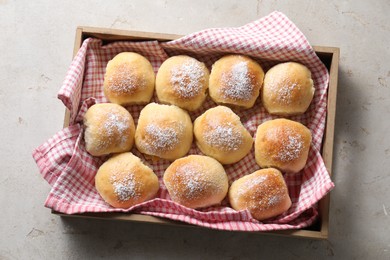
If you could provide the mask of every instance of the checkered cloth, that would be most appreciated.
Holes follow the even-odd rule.
[[[44,206],[66,214],[89,212],[130,212],[166,218],[206,227],[225,230],[260,231],[304,228],[312,224],[318,217],[317,202],[329,192],[334,186],[325,167],[320,151],[325,124],[328,78],[328,72],[315,53],[305,37],[293,23],[283,13],[275,12],[263,18],[238,28],[218,28],[201,31],[170,42],[161,43],[157,41],[127,42],[116,42],[105,44],[100,40],[91,38],[86,39],[72,62],[58,96],[70,111],[70,126],[59,132],[33,151],[33,156],[43,177],[52,187]],[[192,56],[205,63],[209,68],[217,59],[226,54],[245,54],[259,62],[265,70],[282,61],[296,61],[305,65],[311,70],[316,90],[312,104],[304,115],[291,118],[308,126],[314,136],[307,165],[299,174],[284,174],[293,206],[282,215],[262,222],[253,219],[248,211],[236,211],[229,207],[228,200],[224,200],[221,205],[197,210],[187,208],[171,201],[168,193],[162,181],[163,172],[169,165],[169,161],[148,162],[159,178],[160,188],[157,198],[126,209],[113,208],[103,201],[94,187],[94,177],[98,168],[107,158],[93,157],[86,152],[83,136],[82,118],[88,107],[94,104],[107,102],[102,90],[106,63],[117,54],[126,51],[136,52],[146,57],[152,64],[156,73],[163,61],[172,55],[185,54]],[[265,111],[259,101],[252,109],[235,111],[240,117],[245,127],[254,136],[258,125],[265,121],[275,118]],[[252,151],[239,162],[225,167],[230,183],[243,176],[259,169]],[[189,114],[193,120],[207,109],[216,105],[208,98],[202,108]],[[134,105],[127,108],[137,122],[142,106]],[[189,154],[200,154],[198,148],[193,144]],[[133,147],[132,153],[146,161],[145,157]]]

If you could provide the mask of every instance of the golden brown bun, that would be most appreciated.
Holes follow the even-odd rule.
[[[264,73],[260,65],[248,57],[241,55],[229,55],[221,58],[213,64],[210,76],[209,85],[209,92],[210,96],[216,103],[224,105],[231,105],[244,108],[251,108],[254,104],[259,95],[260,90],[263,83]]]
[[[183,55],[174,56],[166,60],[159,68],[156,78],[156,91],[158,99],[163,103],[175,105],[189,111],[193,111],[199,108],[203,103],[206,97],[206,92],[208,88],[209,80],[209,71],[205,65],[194,58]]]
[[[247,155],[252,148],[253,140],[252,136],[250,134],[242,124],[239,117],[229,108],[224,106],[218,106],[207,110],[194,121],[194,133],[197,145],[202,152],[203,153],[216,159],[223,164],[229,164],[237,162]]]
[[[313,98],[315,89],[313,85],[313,81],[311,78],[311,73],[309,69],[303,65],[295,62],[285,62],[272,67],[266,74],[262,91],[262,101],[263,105],[270,114],[285,116],[297,115],[302,114],[307,110]]]
[[[236,210],[249,210],[253,218],[261,221],[281,214],[289,209],[291,205],[291,201],[286,184],[280,171],[276,169],[271,168],[260,170],[245,176],[233,182],[229,190],[229,194],[228,195],[231,206]]]
[[[118,154],[112,157],[103,164],[100,167],[95,177],[95,185],[98,192],[105,201],[112,206],[118,208],[127,208],[151,199],[155,197],[159,189],[159,185],[158,178],[151,169],[142,163],[140,159],[129,152],[126,153]]]
[[[228,178],[222,165],[214,159],[210,157],[198,155],[191,155],[186,157],[176,160],[167,168],[163,176],[163,180],[172,200],[180,204],[190,208],[200,208],[218,204],[224,199],[228,191]]]
[[[110,102],[122,105],[139,104],[145,104],[149,102],[153,95],[155,83],[155,75],[151,63],[144,57],[136,53],[130,52],[122,52],[117,55],[111,60],[108,62],[104,79],[104,94]]]
[[[266,121],[258,127],[256,135],[255,146],[255,155],[256,161],[261,168],[272,167],[277,168],[284,172],[296,173],[303,169],[306,164],[311,143],[312,138],[310,130],[301,123],[285,119],[276,119],[274,120]]]
[[[186,111],[174,105],[163,105],[154,103],[150,103],[141,110],[135,134],[135,143],[138,150],[143,153],[152,157],[152,158],[156,157],[169,160],[174,160],[183,156],[188,152],[191,146],[193,138],[193,126],[190,117]]]
[[[90,107],[84,116],[84,122],[85,130],[84,137],[86,145],[86,149],[91,155],[96,156],[106,155],[106,154],[130,151],[134,143],[135,126],[131,114],[124,108],[119,105],[110,103],[103,104],[96,104]]]

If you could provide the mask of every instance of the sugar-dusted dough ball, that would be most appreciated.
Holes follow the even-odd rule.
[[[135,125],[132,116],[126,109],[119,105],[110,103],[105,103],[101,104],[96,104],[90,107],[84,116],[84,125],[85,129],[84,136],[87,151],[94,156],[99,156],[114,153],[130,151],[134,143]]]
[[[165,171],[163,179],[172,200],[180,204],[190,208],[201,208],[210,206],[220,204],[227,194],[228,190],[228,178],[222,165],[217,161],[211,157],[198,155],[191,155],[186,157],[175,160]]]
[[[262,90],[262,104],[270,114],[285,116],[289,116],[303,114],[308,108],[313,98],[315,90],[310,70],[304,65],[294,62],[287,62],[276,65],[269,70],[265,75],[264,84]]]
[[[175,105],[189,111],[193,111],[201,107],[201,106],[205,100],[209,83],[209,72],[206,66],[201,62],[191,57],[184,55],[169,57],[159,68],[156,78],[156,91],[158,99],[163,103]]]
[[[214,63],[210,74],[209,87],[209,93],[211,98],[218,104],[246,108],[251,108],[254,104],[259,95],[263,82],[264,76],[264,72],[260,65],[250,58],[242,55],[227,55],[218,60]]]
[[[105,201],[112,206],[118,208],[127,208],[154,198],[159,190],[159,185],[158,178],[149,167],[142,163],[140,159],[131,153],[128,152],[115,155],[102,164],[95,177],[95,186],[98,192]]]
[[[203,153],[216,159],[223,164],[231,164],[239,161],[249,153],[252,147],[253,139],[249,132],[242,124],[239,117],[229,108],[224,106],[218,106],[207,110],[194,121],[194,135],[196,140],[196,144]]]
[[[281,214],[289,209],[291,205],[291,201],[285,181],[280,171],[272,168],[263,169],[242,177],[232,183],[228,194],[230,205],[237,210],[249,210],[253,218],[261,221]]]
[[[149,103],[154,93],[155,81],[155,74],[152,65],[146,58],[139,54],[132,52],[122,52],[117,55],[111,60],[107,64],[103,87],[105,95],[110,102],[122,105],[139,104],[144,104]]]
[[[285,172],[296,173],[303,169],[307,161],[312,138],[310,130],[301,123],[285,119],[273,119],[265,122],[258,126],[255,142],[255,155],[256,161],[261,168],[273,167]]]
[[[140,114],[135,135],[135,143],[138,150],[143,153],[153,158],[160,158],[170,160],[174,160],[183,156],[188,152],[191,146],[193,138],[193,125],[190,117],[186,111],[174,105],[164,105],[155,103],[151,103],[143,108]]]

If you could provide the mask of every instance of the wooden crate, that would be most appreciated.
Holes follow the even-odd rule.
[[[328,92],[326,127],[323,140],[322,155],[329,174],[332,174],[332,164],[336,102],[338,74],[339,52],[339,48],[334,47],[314,46],[313,47],[319,57],[329,70],[330,76]],[[149,40],[168,41],[180,38],[180,35],[131,31],[108,29],[88,27],[78,27],[76,31],[76,36],[73,55],[76,55],[84,40],[89,37],[101,39],[105,42],[110,42],[124,40],[130,41]],[[267,234],[316,239],[327,239],[329,228],[329,216],[330,196],[329,194],[319,201],[319,211],[320,217],[318,222],[312,226],[305,229],[297,230],[288,230],[264,232],[256,232],[260,234]],[[138,214],[124,213],[88,213],[68,215],[53,211],[54,214],[69,217],[78,217],[111,220],[116,220],[142,222],[180,226],[184,226],[194,228],[202,228],[197,226],[156,217]],[[64,121],[64,127],[67,127],[69,123],[69,111],[66,111]]]

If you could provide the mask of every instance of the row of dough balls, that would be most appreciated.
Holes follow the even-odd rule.
[[[302,169],[306,163],[311,140],[310,131],[299,123],[284,119],[270,120],[260,125],[257,131],[255,145],[255,155],[257,163],[264,169],[245,176],[235,181],[228,188],[228,178],[220,161],[236,161],[245,156],[251,149],[254,140],[231,109],[223,106],[218,106],[210,109],[196,119],[193,126],[188,113],[184,110],[172,105],[164,105],[152,103],[146,106],[141,112],[136,131],[132,117],[126,109],[116,104],[94,104],[87,112],[84,119],[86,148],[89,153],[96,155],[101,153],[102,149],[107,153],[120,153],[113,156],[100,167],[95,177],[96,189],[105,201],[114,207],[127,208],[151,199],[155,197],[159,189],[158,179],[151,169],[142,163],[140,159],[128,152],[132,147],[135,140],[138,150],[153,158],[166,156],[174,160],[164,173],[163,181],[173,201],[190,208],[201,208],[219,204],[228,195],[231,207],[237,210],[249,210],[254,218],[261,220],[276,216],[286,211],[292,204],[281,172],[275,168],[285,171],[296,172]],[[198,147],[208,156],[194,155],[183,157],[188,151],[192,143],[194,131]]]
[[[166,170],[163,177],[164,183],[172,200],[186,207],[197,209],[220,204],[227,195],[231,206],[234,210],[248,210],[255,219],[262,220],[277,216],[290,208],[291,202],[286,184],[280,171],[274,168],[262,169],[236,180],[229,187],[228,178],[222,165],[216,160],[208,156],[196,155],[190,155],[174,161]],[[102,198],[113,207],[122,208],[127,208],[152,199],[156,196],[159,190],[159,182],[157,177],[149,167],[142,163],[140,159],[131,153],[127,152],[115,155],[105,162],[99,169],[95,177],[95,185]]]
[[[221,105],[243,108],[252,108],[260,93],[261,88],[263,106],[270,114],[286,116],[303,114],[308,108],[314,95],[314,88],[310,70],[303,65],[295,62],[288,62],[279,64],[273,67],[265,74],[261,66],[251,58],[243,55],[228,55],[221,58],[214,63],[210,73],[205,64],[193,58],[185,55],[173,56],[163,62],[155,76],[152,65],[146,58],[139,54],[131,52],[118,53],[107,65],[104,81],[104,94],[111,103],[116,103],[120,105],[145,104],[149,103],[155,90],[160,103],[175,105],[191,112],[201,107],[207,95],[207,90],[212,100]]]
[[[93,156],[97,156],[130,151],[135,143],[137,149],[147,157],[153,159],[165,159],[173,161],[186,155],[190,150],[194,136],[197,145],[203,154],[210,156],[224,164],[230,164],[238,162],[249,153],[253,145],[253,139],[249,132],[242,124],[239,117],[228,107],[222,106],[211,108],[195,119],[193,125],[189,115],[186,111],[176,106],[151,103],[145,106],[141,111],[136,128],[130,113],[124,108],[116,104],[107,103],[105,104],[96,104],[90,107],[84,117],[84,137],[87,151]],[[284,172],[298,172],[305,166],[312,138],[310,130],[300,123],[286,119],[274,119],[260,124],[257,129],[255,143],[255,158],[260,167],[275,167]]]

